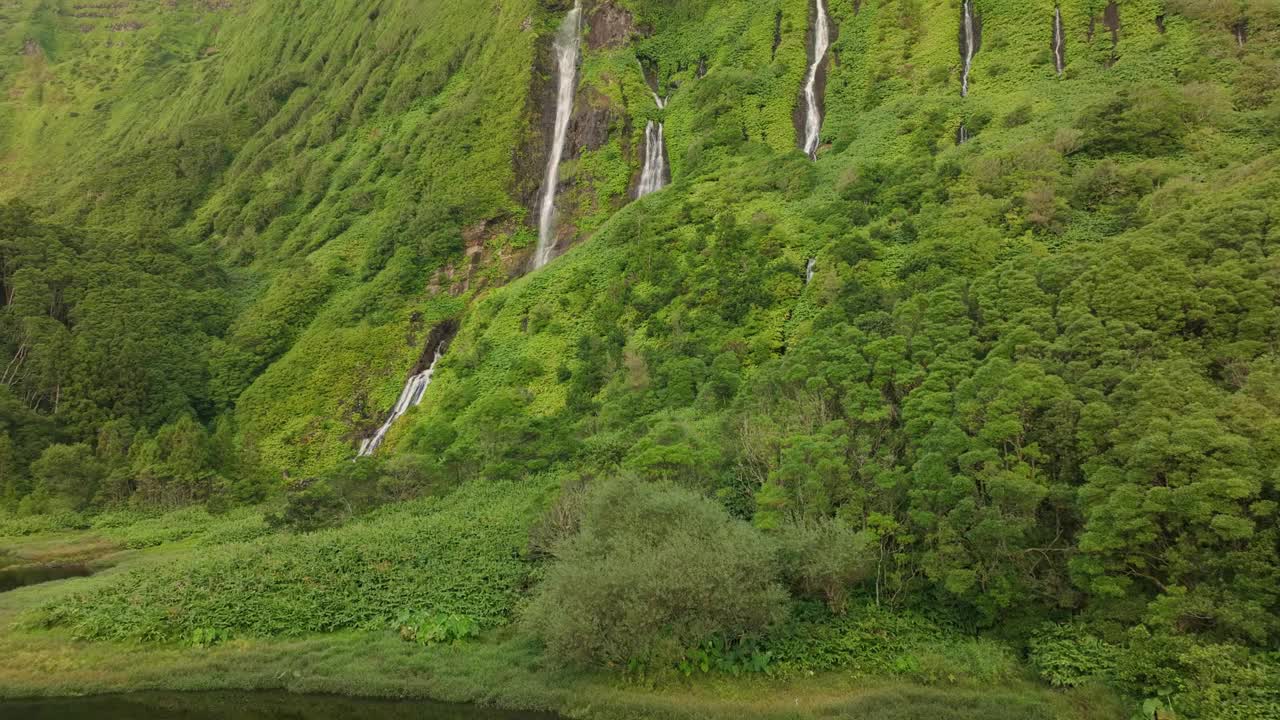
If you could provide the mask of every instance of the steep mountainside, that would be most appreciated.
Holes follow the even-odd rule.
[[[1193,717],[1220,701],[1250,718],[1275,708],[1280,606],[1280,50],[1280,6],[1273,0],[588,0],[2,0],[0,14],[0,282],[3,288],[0,499],[15,512],[208,502],[213,506],[280,496],[281,479],[315,481],[359,507],[480,481],[579,486],[622,475],[682,485],[768,536],[833,524],[856,535],[861,570],[840,581],[790,575],[788,588],[842,616],[846,593],[896,608],[930,608],[963,630],[988,632],[1047,653],[1083,641],[1132,696],[1189,695]],[[547,266],[533,271],[549,155],[568,99]],[[350,462],[399,402],[400,411],[373,458]],[[579,44],[563,97],[557,34]],[[819,531],[782,566],[829,554]],[[1045,659],[1041,675],[1059,685],[1081,681]],[[805,146],[812,110],[821,113],[813,158]],[[431,367],[434,374],[405,392],[405,381]]]

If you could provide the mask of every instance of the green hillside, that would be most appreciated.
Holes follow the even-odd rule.
[[[861,717],[1046,717],[1271,718],[1280,704],[1280,150],[1280,4],[1273,0],[1060,0],[1065,69],[1055,68],[1053,0],[972,0],[979,40],[963,98],[962,0],[824,0],[836,31],[820,78],[824,115],[816,160],[799,150],[814,5],[806,0],[583,0],[582,55],[556,202],[561,256],[529,273],[556,98],[554,36],[571,0],[0,0],[0,539],[73,532],[133,549],[118,571],[0,609],[22,628],[10,653],[92,639],[96,651],[219,653],[228,642],[385,642],[388,633],[464,654],[483,686],[490,663],[518,662],[529,675],[482,694],[445,684],[405,691],[602,716],[659,716],[647,700],[582,700],[618,683],[730,695],[739,705],[662,700],[671,716],[770,715],[774,690],[807,677],[904,686],[901,716],[833,697],[797,713]],[[447,349],[420,404],[395,423],[376,456],[352,460],[441,342]],[[635,201],[648,122],[663,123],[671,186]],[[51,690],[0,659],[0,695],[131,688],[77,679]],[[576,700],[530,691],[555,673],[587,673]],[[970,698],[940,712],[924,687]]]

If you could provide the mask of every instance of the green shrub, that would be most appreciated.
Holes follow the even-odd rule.
[[[419,608],[425,613],[465,615],[484,628],[506,622],[531,570],[518,558],[543,490],[534,484],[489,483],[466,485],[445,498],[423,500],[386,508],[342,528],[215,547],[163,566],[129,572],[89,591],[64,596],[37,610],[34,622],[68,628],[77,639],[186,640],[199,628],[215,628],[239,636],[291,636],[349,628],[387,629],[406,607]]]
[[[874,570],[874,539],[866,534],[855,531],[842,521],[823,518],[816,520],[795,522],[782,526],[779,536],[781,563],[784,575],[797,593],[822,599],[834,614],[842,614],[845,610],[850,589],[869,578]]]
[[[1034,634],[1029,643],[1029,655],[1032,664],[1043,678],[1056,687],[1076,687],[1101,678],[1109,678],[1114,670],[1118,649],[1097,637],[1079,625],[1046,625]]]
[[[266,517],[267,524],[274,528],[284,528],[297,532],[312,532],[339,524],[350,515],[350,506],[327,482],[310,478],[292,481],[286,488],[286,503],[283,509]]]
[[[1012,676],[1017,666],[1013,653],[999,642],[973,638],[909,610],[892,610],[869,603],[853,607],[842,616],[832,616],[824,606],[813,603],[799,603],[789,622],[766,639],[765,646],[772,654],[770,672],[781,675],[803,674],[841,670],[873,675],[900,675],[921,682],[952,682],[963,680],[990,682]]]
[[[480,624],[474,619],[466,615],[451,613],[437,613],[433,614],[405,612],[395,621],[399,634],[404,640],[426,645],[453,643],[478,636],[480,631]]]
[[[760,636],[781,619],[787,595],[778,582],[773,550],[766,538],[748,524],[730,517],[719,505],[691,491],[668,484],[651,484],[626,479],[610,481],[590,492],[579,533],[557,547],[558,560],[550,566],[526,613],[527,626],[544,641],[553,658],[582,664],[643,670],[670,667],[692,649],[719,635],[731,646]]]

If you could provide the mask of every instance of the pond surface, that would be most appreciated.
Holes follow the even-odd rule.
[[[21,565],[0,569],[0,593],[21,587],[74,577],[84,577],[94,573],[87,565],[80,563],[54,565]]]
[[[333,696],[294,695],[282,692],[213,692],[209,693],[139,693],[71,698],[15,701],[0,701],[0,717],[28,720],[555,720],[556,716],[543,713],[516,712],[411,700],[400,701],[359,699]]]

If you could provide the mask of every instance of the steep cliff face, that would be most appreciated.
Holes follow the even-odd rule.
[[[372,407],[387,407],[422,349],[403,341],[408,326],[468,317],[473,301],[525,275],[554,116],[552,35],[570,0],[417,3],[327,0],[286,15],[269,2],[111,5],[110,18],[51,13],[43,6],[5,6],[4,100],[0,112],[6,155],[1,193],[48,199],[55,215],[130,232],[161,232],[216,253],[237,278],[235,323],[216,343],[210,374],[228,379],[214,413],[232,410],[280,467],[320,467],[344,455],[351,428],[340,409],[358,394]],[[983,50],[972,59],[973,93],[957,103],[956,6],[905,8],[883,2],[829,2],[833,45],[816,83],[829,159],[814,170],[818,182],[849,193],[879,160],[955,147],[959,127],[966,130],[962,151],[988,153],[1070,127],[1083,105],[1136,82],[1178,83],[1202,50],[1221,77],[1242,78],[1227,91],[1240,108],[1265,108],[1272,99],[1271,16],[1255,12],[1242,32],[1238,16],[1199,15],[1190,5],[1143,0],[1106,4],[1060,3],[1065,42],[1075,49],[1061,82],[1044,36],[1053,11],[1021,0],[982,0]],[[561,247],[580,247],[627,213],[643,161],[645,126],[662,117],[674,189],[742,159],[766,155],[790,162],[801,125],[800,98],[811,51],[813,0],[666,3],[655,0],[586,0],[576,98],[556,193]],[[1015,205],[1042,205],[1052,226],[1065,216],[1039,185]],[[811,183],[806,169],[787,179],[769,178],[770,186]],[[651,98],[654,90],[671,101],[660,113]],[[877,224],[876,233],[914,232]]]

